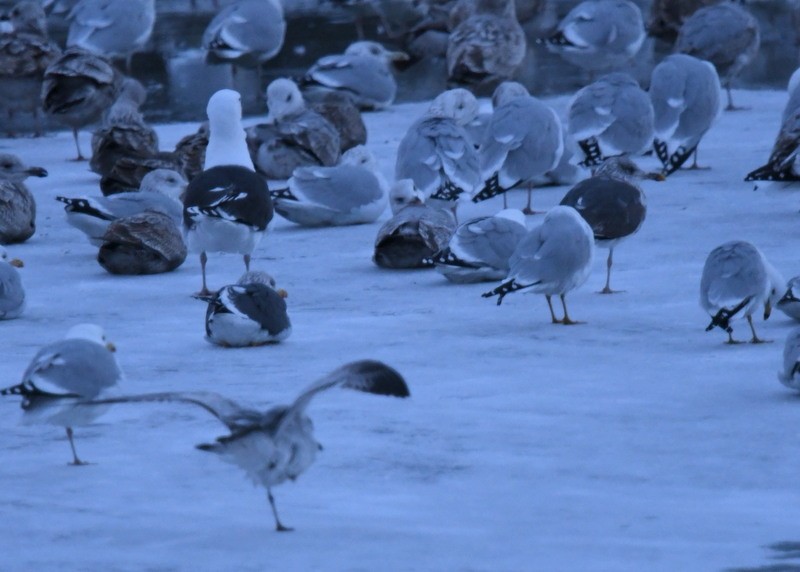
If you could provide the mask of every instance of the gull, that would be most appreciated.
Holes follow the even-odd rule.
[[[243,257],[245,268],[249,270],[251,255],[261,239],[273,215],[273,207],[266,182],[255,171],[247,146],[245,132],[241,124],[241,97],[237,91],[222,89],[210,97],[207,109],[209,124],[209,139],[203,172],[190,182],[184,197],[184,229],[189,250],[200,252],[202,279],[201,295],[210,293],[206,284],[207,251],[240,253]]]
[[[111,274],[132,275],[154,274],[172,271],[183,263],[187,255],[187,251],[182,234],[174,219],[163,212],[149,210],[136,214],[116,219],[109,224],[102,238],[102,242],[97,257],[98,263]]]
[[[341,155],[340,139],[337,130],[323,116],[308,108],[298,87],[293,81],[280,77],[269,84],[266,93],[267,104],[269,112],[265,123],[252,126],[247,129],[247,141],[253,162],[259,172],[269,179],[288,179],[296,167],[312,165],[332,166],[337,163]]]
[[[647,25],[647,35],[661,39],[671,44],[674,43],[685,20],[700,8],[717,3],[721,0],[654,0],[650,9],[650,18]]]
[[[396,81],[389,67],[391,62],[408,60],[407,54],[396,51],[389,51],[380,44],[372,41],[359,41],[350,45],[343,54],[325,56],[316,61],[306,73],[300,84],[304,92],[311,98],[332,91],[345,92],[360,109],[376,110],[386,108],[393,103],[397,89]]]
[[[507,281],[481,296],[486,298],[498,296],[497,306],[501,304],[506,295],[521,290],[545,295],[553,324],[571,325],[581,323],[572,320],[568,314],[565,299],[566,294],[585,283],[590,273],[594,254],[594,237],[591,228],[573,207],[560,205],[551,209],[545,216],[542,224],[532,229],[522,238],[509,261],[510,270]],[[552,295],[559,295],[564,313],[563,319],[556,319],[551,300]]]
[[[645,219],[647,210],[645,194],[635,182],[644,179],[664,181],[663,174],[643,172],[628,156],[607,158],[593,176],[578,183],[565,195],[560,204],[574,207],[586,221],[592,229],[596,245],[608,249],[606,284],[600,293],[608,294],[616,292],[610,288],[610,278],[614,249],[620,242],[638,232]]]
[[[364,146],[357,146],[344,153],[339,164],[332,167],[300,167],[295,169],[286,189],[271,191],[275,212],[292,222],[309,227],[350,225],[374,222],[385,211],[388,201],[388,186],[373,155]]]
[[[585,159],[579,164],[590,167],[599,165],[606,157],[622,154],[640,154],[652,145],[654,134],[654,111],[648,95],[630,75],[618,71],[602,77],[595,82],[578,91],[569,106],[568,132],[584,153]]]
[[[73,456],[72,466],[87,464],[78,458],[73,441],[73,427],[90,424],[105,411],[106,407],[90,404],[91,400],[111,395],[123,376],[114,354],[115,346],[107,341],[103,328],[94,324],[81,324],[71,327],[64,339],[47,345],[38,351],[25,371],[19,384],[0,390],[0,395],[18,395],[22,396],[23,423],[45,423],[65,427]]]
[[[394,214],[378,231],[374,247],[373,262],[379,267],[395,269],[406,268],[428,268],[433,267],[432,255],[445,248],[456,226],[454,216],[448,211],[432,207],[422,202],[422,194],[411,179],[402,179],[395,182],[390,190],[390,201]]]
[[[24,265],[21,260],[17,258],[9,259],[7,250],[0,244],[0,320],[5,320],[17,318],[21,315],[25,307],[25,291],[19,274],[16,268],[20,268]]]
[[[101,177],[99,185],[103,195],[107,196],[139,189],[145,176],[152,171],[159,169],[165,169],[183,173],[183,160],[176,152],[160,151],[154,154],[142,156],[135,154],[120,156],[107,174]]]
[[[681,167],[690,155],[694,154],[693,168],[697,168],[697,145],[721,113],[721,88],[717,71],[710,63],[685,54],[673,54],[660,62],[652,71],[649,93],[654,111],[655,137],[653,147],[664,168],[663,173],[666,177]]]
[[[35,136],[42,135],[40,95],[45,71],[61,54],[59,46],[48,38],[46,16],[38,2],[31,0],[24,0],[15,4],[7,14],[10,30],[5,33],[0,33],[0,109],[5,111],[10,121],[15,113],[19,111],[33,114],[35,122]]]
[[[529,94],[525,87],[515,82],[505,82],[498,86],[492,98],[494,110],[490,118],[479,147],[481,177],[485,182],[483,188],[472,197],[472,202],[479,202],[521,186],[526,186],[528,191],[528,201],[523,213],[534,214],[531,205],[531,193],[534,185],[546,174],[558,166],[564,151],[564,143],[561,122],[554,110]]]
[[[745,177],[744,181],[772,181],[786,183],[800,181],[800,163],[798,163],[798,151],[800,151],[800,107],[796,107],[784,116],[784,117],[767,163],[748,173]]]
[[[23,242],[30,238],[35,232],[36,204],[34,197],[28,189],[24,182],[29,176],[44,177],[48,174],[46,170],[40,167],[26,166],[16,155],[5,153],[0,153],[0,243],[7,244]]]
[[[199,298],[208,301],[205,323],[206,338],[209,342],[225,347],[259,346],[283,341],[288,338],[292,330],[285,300],[287,293],[282,289],[277,289],[275,279],[267,273],[259,271],[248,271],[236,283],[225,286],[214,294]]]
[[[776,307],[788,316],[796,320],[800,321],[800,276],[795,276],[789,280],[784,294],[776,304]]]
[[[160,212],[169,216],[177,226],[182,224],[183,206],[180,199],[186,189],[187,183],[180,173],[165,169],[157,169],[144,176],[140,190],[115,194],[109,197],[85,196],[72,198],[57,196],[55,199],[65,204],[66,221],[85,234],[91,244],[100,246],[110,223],[114,220],[148,211]]]
[[[481,181],[480,167],[478,154],[465,126],[477,117],[479,105],[474,96],[465,89],[458,88],[445,91],[434,99],[426,113],[411,125],[398,146],[395,167],[395,180],[411,179],[427,200],[431,198],[454,202],[464,193],[470,197]]]
[[[752,333],[751,343],[762,343],[766,341],[758,337],[753,326],[752,315],[759,307],[763,307],[765,321],[770,315],[772,305],[784,292],[778,272],[767,261],[758,248],[746,241],[731,241],[714,248],[706,259],[701,279],[700,290],[700,305],[713,317],[706,331],[718,327],[728,332],[728,344],[741,343],[733,339],[730,320],[743,316],[747,319]]]
[[[114,102],[121,78],[119,74],[106,59],[80,48],[74,47],[66,50],[63,55],[49,66],[45,72],[41,95],[42,105],[45,112],[72,129],[77,151],[77,160],[84,160],[78,140],[78,129],[99,120],[101,116]]]
[[[794,328],[786,337],[783,353],[783,369],[777,373],[778,380],[785,386],[796,390],[800,390],[800,328]]]
[[[175,147],[174,153],[177,157],[182,168],[181,169],[189,182],[202,172],[205,159],[205,154],[208,143],[209,128],[207,122],[203,122],[196,132],[185,136],[179,140]]]
[[[577,5],[561,20],[555,33],[543,41],[548,50],[556,53],[567,61],[588,71],[591,75],[616,69],[632,61],[640,49],[645,37],[645,30],[641,11],[637,5],[627,0],[587,0]]]
[[[330,92],[320,96],[317,100],[309,103],[309,107],[328,121],[336,130],[339,135],[341,151],[344,152],[358,145],[364,145],[367,141],[367,130],[360,111],[348,95],[342,92]]]
[[[252,482],[265,488],[275,522],[276,530],[280,532],[293,530],[279,520],[272,488],[288,480],[293,481],[311,466],[322,447],[314,438],[312,421],[305,412],[315,395],[330,388],[339,387],[379,395],[406,397],[410,395],[406,382],[398,372],[382,362],[373,360],[359,360],[341,366],[308,387],[290,405],[281,405],[262,411],[242,406],[218,394],[209,392],[169,392],[129,396],[100,400],[99,404],[131,402],[181,402],[199,406],[220,420],[229,429],[229,434],[219,437],[215,442],[197,445],[199,450],[216,454],[223,460],[242,469]]]
[[[453,283],[474,283],[484,281],[493,281],[505,279],[509,272],[509,260],[521,240],[527,232],[524,213],[517,209],[505,209],[492,216],[477,217],[467,221],[458,226],[445,247],[432,257],[436,270]]]
[[[510,78],[523,61],[526,51],[526,41],[525,34],[517,19],[514,0],[460,0],[452,11],[460,16],[457,21],[451,21],[451,31],[448,38],[446,57],[449,78],[458,82],[475,83],[498,79],[502,80]]]
[[[731,94],[731,83],[757,54],[760,44],[759,24],[755,17],[737,3],[725,1],[720,3],[697,10],[681,26],[675,46],[675,52],[688,54],[709,62],[715,66],[727,93],[727,110],[741,109],[734,106]]]

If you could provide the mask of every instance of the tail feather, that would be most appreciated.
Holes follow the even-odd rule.
[[[497,303],[498,306],[502,304],[503,298],[508,294],[528,287],[532,285],[523,285],[516,283],[514,279],[512,279],[504,283],[490,291],[482,294],[482,297],[487,298],[495,296],[499,296]]]
[[[29,395],[35,391],[35,387],[31,385],[27,385],[26,383],[21,383],[16,385],[5,388],[0,390],[0,395],[16,395],[25,396]]]
[[[56,200],[65,204],[64,210],[69,213],[79,213],[88,215],[100,219],[112,221],[116,218],[112,215],[95,207],[92,202],[84,198],[70,198],[57,195]]]
[[[474,268],[474,265],[460,258],[451,251],[449,247],[439,251],[427,260],[432,264],[437,264],[449,266],[453,266],[467,268]]]
[[[489,179],[485,181],[483,189],[476,194],[471,201],[476,203],[487,200],[493,197],[506,192],[514,188],[520,184],[520,181],[506,188],[502,187],[499,182],[499,173],[495,172]]]
[[[712,317],[710,324],[706,327],[706,331],[711,331],[714,327],[718,327],[729,333],[730,333],[734,330],[730,325],[730,320],[748,304],[752,298],[752,296],[746,297],[732,309],[722,308]]]
[[[661,162],[664,167],[667,167],[669,159],[669,155],[667,143],[658,139],[654,139],[653,144],[653,148],[658,158]]]
[[[692,154],[696,150],[696,145],[689,149],[681,145],[669,158],[668,163],[664,165],[663,175],[667,176],[678,170]]]
[[[598,141],[594,136],[578,142],[579,146],[584,153],[585,159],[578,164],[587,167],[591,167],[599,165],[604,159]]]

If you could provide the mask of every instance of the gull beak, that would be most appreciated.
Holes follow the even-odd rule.
[[[116,346],[111,342],[107,342],[106,344],[106,348],[113,353],[114,352],[116,352]]]
[[[29,167],[26,171],[27,174],[31,176],[42,177],[47,177],[48,173],[46,169],[39,167]]]
[[[20,268],[24,267],[24,263],[21,259],[15,258],[14,258],[9,261],[9,265],[16,267],[16,268]]]
[[[394,51],[388,53],[389,59],[394,62],[405,62],[410,60],[410,56],[406,53],[402,51]]]
[[[288,292],[284,289],[281,288],[276,291],[279,296],[284,299],[286,299],[288,296]]]
[[[771,300],[767,300],[764,305],[764,314],[763,319],[766,320],[770,317],[772,308]]]
[[[645,178],[657,181],[662,182],[666,180],[666,177],[661,173],[655,172],[645,173]]]

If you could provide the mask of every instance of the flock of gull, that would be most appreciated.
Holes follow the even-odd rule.
[[[579,324],[568,313],[566,297],[588,279],[597,247],[607,248],[605,294],[610,294],[614,250],[641,228],[648,211],[641,180],[663,181],[679,169],[697,169],[698,147],[723,110],[722,89],[727,88],[727,109],[735,109],[729,87],[759,49],[758,23],[739,3],[722,2],[698,9],[681,24],[673,53],[654,66],[647,91],[631,75],[615,70],[635,58],[646,36],[642,12],[629,0],[588,0],[575,6],[541,44],[589,73],[591,81],[574,95],[565,118],[512,79],[525,54],[527,39],[517,21],[514,0],[461,0],[431,3],[415,37],[442,31],[431,18],[447,13],[444,51],[450,80],[461,85],[437,95],[423,115],[412,120],[396,151],[393,182],[387,181],[370,150],[362,112],[378,113],[393,104],[397,86],[392,65],[410,56],[372,41],[356,41],[341,54],[322,57],[300,79],[279,78],[266,87],[267,114],[263,122],[244,128],[240,93],[222,88],[208,100],[207,120],[170,150],[160,149],[157,134],[139,112],[147,93],[139,82],[119,71],[148,40],[155,20],[154,0],[80,0],[69,8],[70,31],[64,51],[48,38],[45,11],[38,1],[21,0],[0,21],[0,105],[7,114],[33,113],[40,134],[42,113],[73,130],[78,159],[83,159],[77,132],[94,124],[89,166],[99,177],[98,194],[56,198],[64,204],[65,220],[98,248],[97,262],[110,273],[124,275],[166,273],[182,265],[189,251],[199,255],[202,282],[195,296],[207,302],[206,338],[223,347],[259,346],[284,341],[292,332],[284,292],[271,275],[251,269],[251,258],[275,214],[303,227],[374,224],[390,207],[392,214],[377,230],[372,262],[383,269],[434,268],[453,283],[500,282],[482,296],[498,300],[518,291],[544,295],[553,324]],[[117,387],[123,375],[102,329],[94,324],[77,324],[60,340],[40,349],[18,383],[0,394],[21,396],[24,420],[65,426],[75,465],[80,465],[71,428],[92,422],[113,403],[175,401],[197,405],[221,420],[230,433],[199,447],[235,464],[266,490],[278,530],[287,530],[278,517],[271,488],[300,474],[312,464],[319,448],[305,409],[316,394],[333,386],[404,398],[410,394],[403,377],[388,365],[368,359],[345,364],[306,389],[289,405],[258,412],[213,393],[185,392],[121,395]],[[766,319],[774,305],[800,320],[800,278],[787,283],[754,244],[733,240],[710,252],[700,280],[700,305],[734,344],[732,321],[746,318],[755,344],[759,343],[752,316],[762,309]],[[286,27],[278,0],[238,0],[221,9],[204,34],[203,44],[211,59],[237,66],[262,66],[282,49]],[[9,153],[0,154],[0,242],[8,247],[35,234],[36,202],[23,181],[48,174]],[[790,97],[771,157],[745,179],[788,182],[800,179],[796,161],[800,132],[800,75],[790,81]],[[0,246],[0,319],[24,318],[25,291],[16,268],[22,264]],[[246,273],[228,285],[210,289],[205,276],[209,253],[241,254]],[[780,381],[800,390],[800,328],[788,337]],[[560,204],[537,221],[532,205],[536,187],[569,186]],[[501,200],[504,207],[495,214],[459,221],[459,205]],[[469,88],[495,84],[488,114]],[[652,152],[663,166],[657,173],[641,170],[635,158]],[[527,189],[525,209],[508,208],[508,191]]]

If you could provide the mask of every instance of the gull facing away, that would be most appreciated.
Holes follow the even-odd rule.
[[[15,155],[0,152],[0,243],[5,244],[19,243],[27,240],[35,233],[36,201],[24,182],[29,176],[44,177],[48,175],[47,171],[40,167],[27,166]]]
[[[157,169],[144,176],[140,190],[115,194],[108,197],[97,196],[72,198],[57,196],[56,200],[66,204],[64,208],[67,222],[85,234],[91,244],[100,246],[110,223],[119,218],[131,216],[147,211],[160,212],[169,216],[178,227],[182,224],[183,206],[180,199],[187,186],[185,179],[178,172],[165,169]]]
[[[16,268],[20,268],[24,265],[21,260],[17,258],[9,259],[7,250],[0,244],[0,320],[5,320],[17,318],[21,315],[25,307],[25,291],[19,274]]]
[[[777,374],[778,380],[785,386],[795,390],[800,390],[800,328],[794,328],[786,337],[783,353],[783,368]]]
[[[180,228],[170,216],[162,212],[149,210],[129,216],[118,218],[109,224],[102,238],[102,244],[97,255],[97,262],[111,274],[131,275],[154,274],[172,271],[181,265],[186,260],[187,250]]]
[[[788,316],[800,322],[800,276],[795,276],[789,280],[784,294],[776,304],[776,307]]]
[[[397,89],[396,81],[390,69],[390,63],[408,60],[408,55],[403,52],[386,50],[380,43],[369,41],[360,41],[352,44],[341,54],[325,56],[316,61],[306,73],[300,84],[303,91],[309,99],[316,99],[315,93],[321,95],[331,91],[346,93],[361,110],[383,109],[393,104]]]
[[[101,404],[132,402],[182,402],[199,406],[219,419],[231,431],[214,442],[197,445],[198,450],[214,453],[223,460],[239,467],[253,483],[265,487],[278,532],[291,531],[279,519],[273,495],[272,488],[288,480],[293,481],[311,466],[322,446],[314,439],[312,422],[305,410],[316,395],[327,389],[338,387],[379,395],[409,397],[410,393],[406,382],[398,372],[384,363],[373,360],[359,360],[341,366],[308,387],[289,405],[275,406],[265,411],[246,408],[218,394],[199,392],[170,392],[128,396],[97,401]]]
[[[65,427],[73,456],[72,466],[87,464],[78,458],[73,441],[73,426],[88,425],[105,412],[106,407],[89,404],[91,400],[110,395],[123,376],[114,354],[115,346],[107,341],[103,328],[94,324],[79,324],[70,329],[63,340],[52,343],[39,350],[25,371],[19,384],[0,390],[0,395],[18,395],[22,396],[23,423],[44,423]]]
[[[301,167],[296,169],[288,182],[288,188],[271,191],[275,211],[284,218],[299,225],[311,227],[361,224],[374,222],[386,209],[388,202],[388,186],[374,157],[365,146],[356,146],[344,153],[341,162],[333,167]]]
[[[628,74],[617,72],[602,77],[595,82],[579,90],[570,104],[568,115],[568,130],[571,137],[577,142],[585,157],[579,164],[589,167],[598,166],[606,157],[623,154],[640,154],[651,146],[654,136],[654,110],[648,94],[641,89],[635,79]]]
[[[280,342],[288,338],[292,330],[285,300],[287,293],[282,289],[277,289],[275,279],[267,273],[259,271],[248,271],[236,283],[225,286],[212,295],[198,298],[208,302],[205,323],[206,338],[209,342],[225,347],[240,347],[257,346]]]
[[[616,292],[610,288],[610,279],[614,249],[620,242],[638,232],[646,217],[646,199],[644,193],[636,183],[643,179],[663,181],[665,177],[659,173],[643,172],[627,155],[606,159],[593,176],[578,183],[565,195],[560,204],[574,207],[586,221],[592,229],[596,245],[609,250],[607,261],[607,279],[601,293],[608,294]]]
[[[681,27],[675,46],[675,52],[691,55],[709,62],[715,66],[727,93],[727,110],[742,109],[734,106],[731,94],[731,84],[756,55],[760,45],[760,31],[757,19],[738,3],[730,1],[723,2],[699,9],[687,19]]]
[[[501,304],[505,295],[521,290],[545,295],[553,324],[571,325],[581,323],[572,320],[568,314],[565,299],[566,294],[585,283],[590,273],[594,254],[594,237],[591,228],[573,207],[560,205],[551,209],[544,218],[542,224],[529,231],[522,239],[509,260],[510,269],[507,281],[494,289],[483,294],[484,298],[498,296],[497,306]],[[559,295],[564,312],[563,319],[556,319],[551,300],[552,295]]]
[[[567,61],[586,70],[592,75],[596,73],[612,71],[630,62],[638,52],[645,38],[645,30],[641,11],[637,5],[627,0],[587,0],[574,7],[559,24],[556,33],[542,41],[549,50],[556,53]]]
[[[494,109],[484,132],[479,149],[481,176],[484,181],[484,187],[472,197],[472,202],[479,202],[523,185],[527,187],[528,201],[522,212],[526,214],[534,214],[531,205],[531,193],[536,182],[558,166],[564,151],[564,143],[561,122],[554,110],[529,94],[525,87],[515,82],[505,82],[498,86],[492,98]]]
[[[190,182],[184,197],[183,223],[189,251],[200,252],[202,279],[201,295],[208,295],[205,270],[208,252],[229,252],[242,254],[246,270],[249,270],[251,255],[261,239],[273,215],[273,207],[266,182],[256,173],[247,147],[245,132],[241,124],[241,97],[237,91],[223,89],[211,96],[207,108],[209,123],[209,143],[206,151],[204,171]]]
[[[733,339],[731,320],[742,316],[746,318],[752,333],[751,343],[762,343],[766,341],[758,337],[753,326],[752,315],[759,307],[764,307],[764,320],[769,318],[773,301],[778,299],[784,291],[780,284],[780,277],[758,249],[747,241],[730,241],[719,246],[712,250],[705,263],[700,283],[700,304],[712,318],[706,332],[718,327],[728,332],[728,344],[741,343]]]
[[[509,260],[521,240],[527,232],[524,213],[517,209],[505,209],[495,215],[474,218],[463,223],[455,230],[446,247],[434,255],[432,259],[437,271],[454,283],[474,283],[484,281],[493,281],[505,279],[509,272]]]

